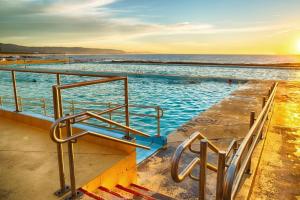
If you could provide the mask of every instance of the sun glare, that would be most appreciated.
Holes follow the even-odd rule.
[[[299,54],[300,54],[300,38],[296,43],[296,53]]]

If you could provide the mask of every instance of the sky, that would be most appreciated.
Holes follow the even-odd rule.
[[[0,42],[34,46],[79,46],[84,47],[118,49],[133,53],[207,54],[300,54],[300,0],[0,0]]]

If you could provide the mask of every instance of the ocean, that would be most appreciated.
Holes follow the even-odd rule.
[[[267,64],[290,63],[300,63],[300,55],[220,55],[206,54],[208,55],[202,54],[122,54],[118,55],[62,55],[58,56],[50,55],[50,57],[69,57],[77,60],[91,62],[99,62],[122,61],[134,60],[143,61],[148,61],[169,62],[189,62],[212,63],[220,63],[233,64],[237,63],[250,64]]]

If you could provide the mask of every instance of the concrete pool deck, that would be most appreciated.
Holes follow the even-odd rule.
[[[274,111],[266,137],[261,156],[254,180],[250,189],[250,199],[280,199],[284,196],[284,199],[300,199],[300,121],[300,82],[283,82],[279,84],[278,91],[275,100]]]
[[[262,98],[267,95],[272,83],[271,81],[250,81],[235,91],[221,102],[184,125],[175,132],[169,135],[167,149],[159,152],[154,156],[150,158],[139,166],[139,184],[160,192],[177,199],[197,199],[198,193],[198,183],[188,178],[180,183],[174,183],[170,174],[170,167],[172,155],[180,143],[197,130],[201,132],[217,146],[222,149],[226,149],[230,142],[234,139],[242,140],[249,130],[249,120],[250,112],[255,111],[258,115],[262,106]],[[296,173],[297,168],[299,169],[299,155],[292,155],[291,151],[295,151],[295,154],[299,154],[299,143],[297,151],[294,147],[299,140],[299,125],[295,124],[300,115],[299,104],[300,93],[298,92],[300,88],[300,83],[292,83],[280,82],[276,95],[275,106],[275,111],[279,115],[284,111],[287,116],[281,116],[281,123],[285,125],[285,130],[294,130],[289,136],[284,134],[283,129],[270,128],[277,134],[281,134],[284,139],[274,143],[272,134],[268,135],[271,139],[267,138],[266,145],[270,139],[269,148],[276,148],[272,145],[284,146],[285,152],[289,152],[290,156],[286,157],[284,152],[273,151],[277,160],[268,157],[266,152],[268,148],[264,148],[263,156],[262,163],[259,167],[268,170],[264,172],[259,170],[258,177],[268,176],[268,172],[274,174],[275,178],[272,184],[264,185],[267,182],[259,183],[256,179],[257,185],[262,184],[258,188],[254,187],[253,192],[255,194],[268,193],[268,189],[271,185],[278,192],[289,186],[288,179],[290,178],[294,180],[289,183],[296,185],[290,188],[295,188],[299,182],[299,171]],[[208,171],[207,188],[207,195],[208,199],[214,199],[215,195],[215,186],[216,174],[212,172]],[[191,153],[186,153],[184,163],[189,163],[192,158]],[[276,171],[277,164],[270,163],[274,161],[280,163],[283,171]],[[278,184],[277,174],[279,178],[285,179],[284,184]],[[209,155],[209,159],[212,163],[216,160],[213,155]],[[295,120],[293,123],[288,123],[285,119]],[[269,199],[270,196],[262,196],[262,199]],[[279,119],[275,117],[275,126]],[[289,173],[289,168],[294,168]],[[277,153],[282,156],[276,157]],[[196,143],[195,148],[200,145]],[[289,114],[293,113],[294,118]],[[284,161],[284,159],[289,159],[289,161]],[[298,137],[298,140],[294,138]]]

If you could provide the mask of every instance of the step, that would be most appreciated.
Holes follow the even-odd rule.
[[[112,190],[115,192],[119,194],[125,198],[127,199],[142,200],[146,199],[148,198],[143,198],[145,197],[141,194],[135,191],[120,185],[116,185],[114,189]]]
[[[84,193],[83,199],[90,200],[94,199],[99,200],[125,200],[123,199],[132,200],[174,200],[174,198],[169,197],[165,195],[152,191],[149,189],[142,186],[140,186],[136,184],[132,184],[128,187],[125,187],[121,185],[117,185],[111,190],[107,188],[101,186],[96,190],[92,192],[89,192],[81,188],[79,190]]]
[[[96,194],[92,192],[89,192],[81,188],[77,189],[82,192],[84,195],[79,199],[88,200],[107,200],[103,198]]]
[[[139,185],[135,184],[131,184],[129,188],[138,192],[146,196],[150,197],[154,199],[161,200],[174,200],[174,198],[172,198],[163,194],[155,192],[149,189]]]
[[[108,200],[112,199],[110,200],[122,200],[127,199],[120,194],[110,190],[104,187],[100,186],[101,187],[98,187],[97,191],[95,191],[96,194],[104,199]]]

